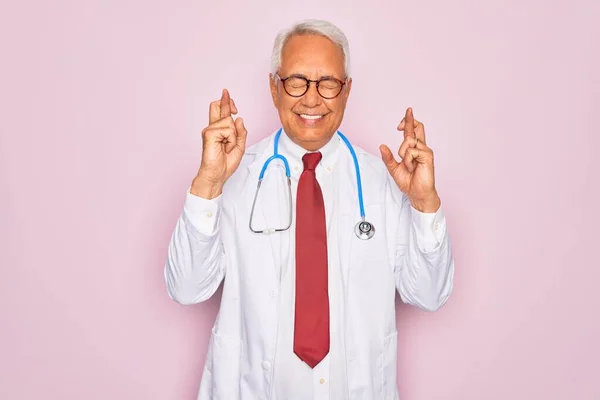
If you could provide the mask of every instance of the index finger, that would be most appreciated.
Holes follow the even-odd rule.
[[[222,95],[220,105],[220,119],[230,116],[231,114],[230,96],[228,91],[224,88]]]
[[[214,123],[220,119],[220,102],[221,101],[217,100],[210,103],[209,112],[209,124],[213,124]]]
[[[209,124],[213,124],[221,119],[220,114],[221,116],[221,100],[216,100],[211,102],[209,108]],[[232,98],[230,103],[231,109],[231,114],[237,114],[238,110],[236,104]]]
[[[404,134],[405,138],[410,136],[411,137],[415,137],[414,128],[414,119],[413,112],[411,107],[410,107],[406,109],[405,120]]]

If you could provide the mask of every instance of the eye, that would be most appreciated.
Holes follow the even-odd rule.
[[[320,81],[319,86],[325,89],[334,90],[339,88],[340,87],[340,83],[336,80],[332,79],[324,79]]]
[[[291,88],[302,88],[306,87],[306,82],[304,79],[297,77],[291,77],[286,81],[286,85]]]

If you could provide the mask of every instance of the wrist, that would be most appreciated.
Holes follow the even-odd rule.
[[[206,179],[199,176],[196,176],[193,181],[190,189],[190,193],[196,196],[209,200],[213,199],[219,196],[222,192],[223,184],[216,182],[212,182]]]
[[[437,194],[437,192],[423,199],[411,199],[411,206],[420,212],[425,213],[433,213],[437,212],[441,205],[441,200]]]

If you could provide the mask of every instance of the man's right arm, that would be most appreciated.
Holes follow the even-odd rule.
[[[201,165],[186,196],[185,205],[173,231],[168,250],[168,255],[164,271],[168,294],[174,300],[182,304],[195,304],[206,300],[214,294],[224,277],[226,269],[226,256],[224,252],[219,223],[222,212],[222,189],[227,181],[238,167],[245,152],[247,131],[241,118],[233,119],[232,114],[237,114],[237,109],[227,90],[223,90],[221,99],[211,103],[209,107],[209,124],[202,132],[203,145]]]
[[[182,304],[195,304],[206,300],[214,294],[225,275],[227,259],[224,251],[219,222],[222,212],[222,190],[225,183],[238,167],[245,152],[247,131],[241,118],[233,119],[232,114],[237,114],[237,109],[227,90],[223,90],[221,99],[211,103],[209,107],[209,124],[202,132],[203,147],[201,165],[186,196],[185,205],[173,231],[169,246],[164,271],[168,294],[174,300]]]

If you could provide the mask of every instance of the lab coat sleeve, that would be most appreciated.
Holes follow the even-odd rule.
[[[434,213],[423,213],[411,206],[411,219],[417,235],[417,244],[422,252],[430,252],[436,249],[443,240],[446,229],[446,223],[444,213],[441,207]]]
[[[177,221],[170,240],[164,271],[167,290],[170,298],[183,305],[199,303],[208,299],[215,293],[225,275],[226,267],[226,257],[224,253],[219,226],[219,222],[222,212],[221,196],[210,200],[201,198],[190,193],[188,188],[183,209]]]
[[[451,244],[442,207],[434,213],[423,213],[413,208],[407,196],[400,191],[393,180],[388,183],[394,209],[393,216],[399,222],[395,225],[396,235],[394,269],[397,289],[403,302],[413,305],[428,311],[437,311],[446,303],[453,289],[454,269],[454,263]]]

